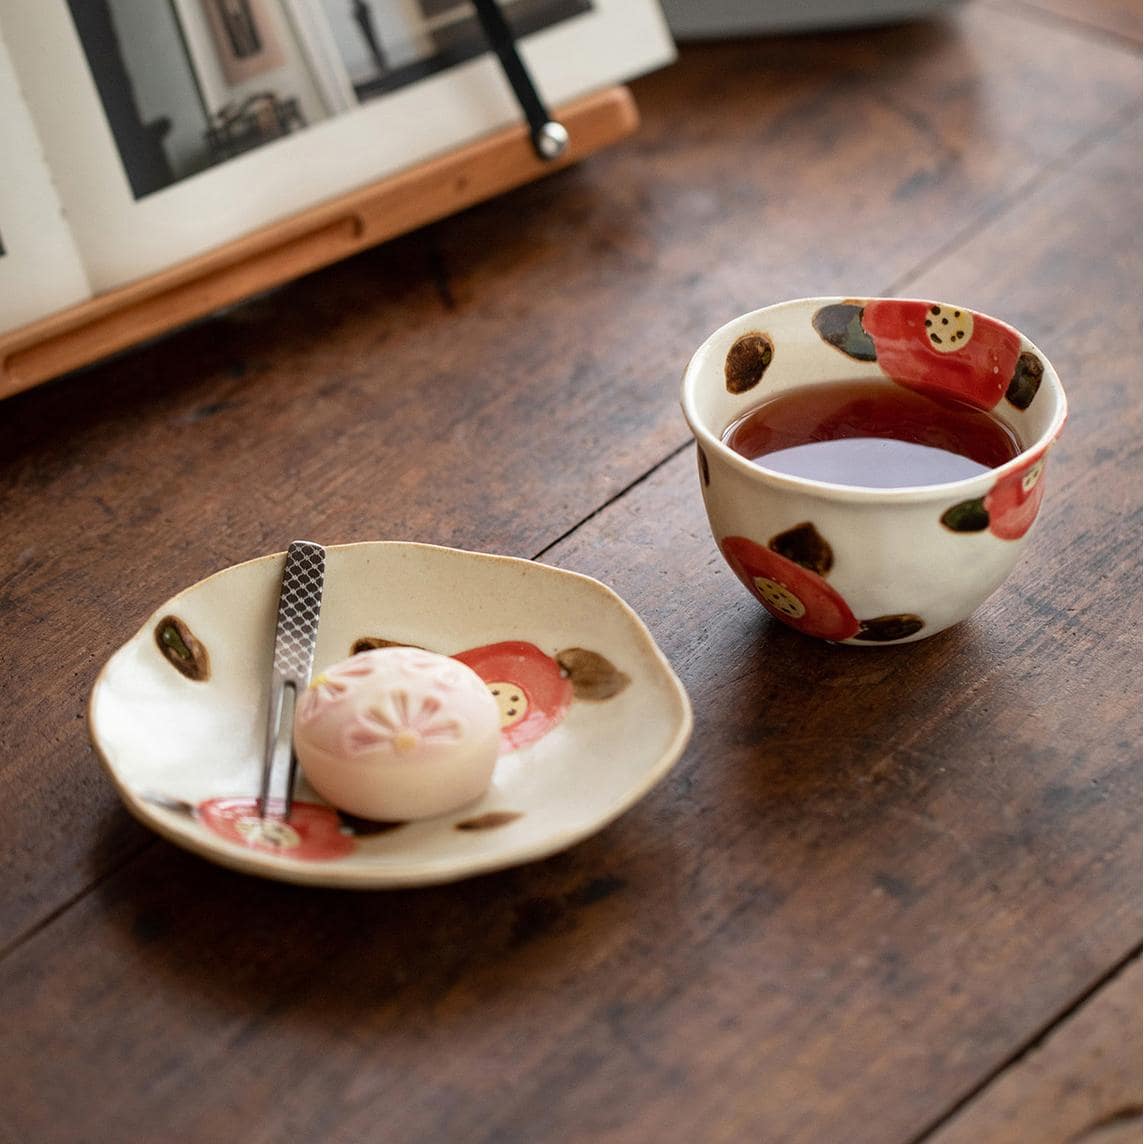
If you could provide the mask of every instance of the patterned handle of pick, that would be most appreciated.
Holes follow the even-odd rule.
[[[325,550],[321,545],[307,541],[294,541],[289,547],[284,570],[278,607],[273,666],[275,674],[284,682],[293,683],[299,692],[308,686],[317,634],[324,582]]]
[[[290,687],[296,701],[298,694],[308,686],[316,642],[324,582],[325,550],[321,545],[307,541],[295,541],[290,544],[285,561],[278,607],[264,755],[258,803],[259,817],[266,818],[269,808],[282,722],[284,692]],[[288,755],[285,786],[282,799],[283,818],[289,818],[297,763],[291,746]]]

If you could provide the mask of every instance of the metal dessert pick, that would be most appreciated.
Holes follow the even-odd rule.
[[[295,541],[290,544],[285,561],[278,607],[263,765],[258,803],[258,817],[266,819],[275,774],[281,769],[276,765],[279,753],[287,758],[286,780],[282,798],[283,818],[289,818],[298,762],[293,749],[292,722],[298,695],[309,685],[318,627],[324,581],[325,551],[321,545],[307,541]],[[277,751],[283,722],[284,697],[287,690],[292,693],[285,750]]]

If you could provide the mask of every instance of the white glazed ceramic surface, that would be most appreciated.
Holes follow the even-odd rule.
[[[1007,578],[1019,557],[1043,494],[1044,455],[1064,424],[1067,404],[1058,377],[1045,356],[1015,330],[969,310],[916,300],[819,298],[791,301],[743,315],[714,332],[695,353],[685,372],[682,391],[683,411],[697,441],[702,492],[714,538],[736,574],[774,616],[809,635],[862,647],[929,637],[968,616]],[[780,392],[811,384],[856,379],[891,381],[887,372],[903,372],[902,361],[916,360],[940,378],[966,351],[927,354],[924,340],[917,351],[867,336],[861,326],[866,310],[873,306],[923,308],[929,314],[977,320],[966,327],[981,369],[981,402],[1015,431],[1024,450],[1007,464],[967,480],[914,488],[871,489],[832,485],[768,472],[731,450],[720,438],[729,425],[764,400]],[[756,380],[737,374],[727,361],[733,347],[752,346],[768,347],[769,360]],[[1006,391],[1017,355],[1027,376],[1030,366],[1039,384]],[[814,325],[818,314],[841,314],[833,324],[834,344]],[[1002,349],[984,351],[992,337]]]
[[[523,560],[410,543],[374,542],[327,548],[325,595],[315,658],[315,673],[347,656],[357,640],[373,637],[452,655],[482,649],[468,659],[479,666],[486,648],[506,642],[568,691],[549,724],[536,724],[515,748],[506,740],[485,796],[450,815],[371,832],[370,824],[343,824],[322,802],[301,780],[299,830],[314,828],[321,844],[270,849],[209,825],[227,818],[225,800],[250,800],[258,786],[277,598],[285,554],[270,555],[223,571],[183,591],[158,609],[102,669],[92,694],[88,719],[93,742],[129,811],[163,836],[222,865],[281,880],[342,887],[383,888],[449,881],[551,855],[597,831],[639,800],[677,762],[691,733],[691,710],[685,691],[637,615],[611,590],[591,578]],[[156,626],[173,615],[207,651],[209,678],[196,680],[177,670],[156,641]],[[591,670],[585,688],[573,697],[570,682],[585,663]],[[573,666],[572,675],[557,668],[556,657]]]

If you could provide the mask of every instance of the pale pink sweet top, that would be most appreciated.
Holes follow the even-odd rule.
[[[489,784],[499,747],[499,710],[485,683],[467,666],[451,658],[418,649],[395,647],[360,653],[321,672],[299,700],[294,727],[294,746],[309,783],[333,804],[356,815],[385,820],[418,818],[445,813],[480,796]]]

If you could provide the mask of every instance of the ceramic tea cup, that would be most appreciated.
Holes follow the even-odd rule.
[[[1066,419],[1066,399],[1055,370],[1041,352],[1011,326],[964,308],[922,300],[817,298],[789,301],[746,314],[717,329],[697,350],[685,370],[681,407],[696,440],[702,493],[714,539],[734,573],[772,616],[808,635],[857,646],[918,641],[966,618],[1002,584],[1017,562],[1042,501],[1046,455]],[[1008,461],[970,477],[946,483],[883,488],[837,484],[769,471],[729,447],[722,438],[727,428],[764,401],[801,387],[864,380],[965,403],[990,414],[1015,434],[1020,451]]]

